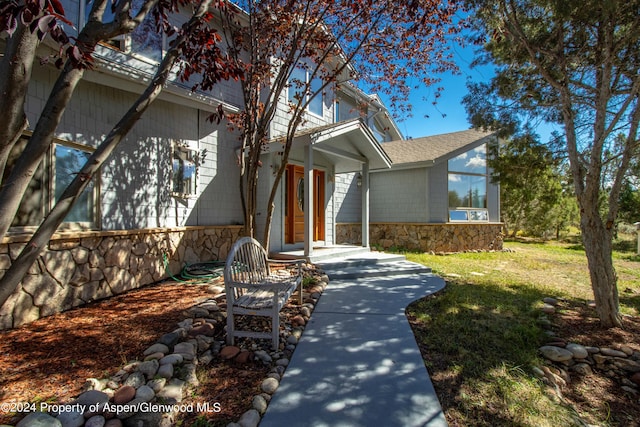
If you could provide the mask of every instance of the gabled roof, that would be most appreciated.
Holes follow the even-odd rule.
[[[371,170],[384,169],[391,167],[391,161],[367,125],[359,117],[349,120],[301,130],[295,134],[292,149],[300,148],[306,145],[312,146],[315,151],[321,152],[332,160],[336,173],[353,172],[361,171],[363,163],[368,163]],[[283,136],[270,140],[268,148],[265,152],[277,152],[282,150]]]
[[[367,94],[360,88],[351,81],[341,82],[338,93],[338,97],[342,94],[353,98],[357,101],[363,101],[377,110],[372,112],[376,119],[379,120],[383,127],[387,128],[392,138],[396,138],[399,140],[405,139],[404,138],[395,121],[390,114],[388,109],[384,104],[380,97],[376,94]],[[366,124],[371,125],[371,123]]]
[[[380,144],[393,163],[393,166],[398,166],[409,167],[414,165],[417,166],[421,164],[433,164],[443,159],[448,159],[480,144],[484,140],[489,138],[496,133],[471,129],[469,130],[406,140],[394,141]]]

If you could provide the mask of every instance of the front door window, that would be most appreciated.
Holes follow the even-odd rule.
[[[297,197],[297,201],[298,207],[300,211],[304,212],[304,178],[299,178],[297,184],[297,191],[296,193]]]
[[[286,203],[285,214],[285,242],[290,244],[304,242],[304,236],[305,224],[304,220],[305,200],[305,176],[304,167],[295,165],[288,165],[285,176],[286,185],[285,192]],[[325,226],[324,213],[325,206],[324,199],[324,171],[314,170],[313,189],[313,237],[313,241],[324,240],[325,236],[324,231]]]

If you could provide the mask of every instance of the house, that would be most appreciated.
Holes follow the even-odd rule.
[[[222,82],[210,92],[193,92],[174,75],[158,99],[118,147],[14,293],[0,309],[0,329],[14,327],[48,315],[158,281],[179,272],[185,263],[223,259],[241,232],[243,216],[239,192],[239,170],[236,165],[238,137],[224,125],[209,122],[206,118],[220,107],[234,113],[242,107],[242,96],[236,82]],[[315,247],[351,243],[366,247],[373,245],[411,247],[391,237],[410,227],[454,227],[491,224],[498,220],[496,190],[486,191],[485,206],[459,206],[446,210],[447,172],[462,172],[450,168],[452,159],[484,144],[479,134],[455,143],[455,149],[444,147],[441,154],[412,163],[393,147],[407,145],[418,151],[420,140],[405,141],[380,99],[347,83],[315,100],[309,107],[307,121],[298,133],[286,167],[286,176],[279,188],[270,244],[272,253],[301,248],[310,257]],[[69,104],[52,145],[25,198],[9,235],[0,242],[0,272],[7,269],[27,242],[30,235],[83,162],[146,86],[168,42],[143,26],[130,35],[119,37],[96,48],[94,69],[88,70]],[[274,177],[272,171],[281,164],[278,139],[287,125],[287,110],[283,107],[271,124],[272,145],[264,154],[259,184],[259,206],[264,206]],[[31,125],[35,124],[58,72],[49,65],[35,66],[25,108]],[[81,29],[92,1],[66,0],[62,2],[69,18]],[[31,134],[29,128],[14,153],[19,153]],[[259,226],[264,227],[264,212],[258,212]],[[43,44],[41,54],[46,57],[50,48]],[[469,224],[462,224],[462,214],[466,213]],[[411,194],[418,192],[422,205]]]
[[[499,187],[490,180],[491,172],[486,163],[488,147],[499,142],[495,134],[471,129],[464,131],[407,140],[399,140],[383,143],[382,147],[392,162],[391,168],[373,171],[370,178],[369,245],[387,249],[393,247],[428,252],[453,252],[469,250],[497,250],[502,248],[502,239],[500,217]],[[349,190],[338,204],[337,226],[339,242],[358,243],[361,239],[358,204],[352,202],[360,187],[353,184],[354,177],[348,176],[343,179],[343,187],[348,186]],[[355,181],[362,180],[359,174]]]
[[[224,124],[212,124],[206,119],[221,106],[228,112],[237,112],[242,102],[239,86],[233,81],[222,82],[211,92],[194,91],[173,75],[160,95],[118,147],[84,194],[18,288],[0,309],[0,328],[14,327],[57,312],[167,278],[168,272],[178,274],[185,263],[207,260],[223,259],[242,228],[242,208],[238,193],[239,172],[236,163],[237,136],[230,133]],[[94,69],[86,71],[63,116],[51,148],[36,174],[8,236],[0,242],[0,271],[9,267],[29,238],[29,234],[39,223],[84,161],[144,90],[153,74],[167,42],[166,38],[149,29],[145,23],[133,33],[97,46]],[[51,65],[35,65],[26,102],[26,111],[30,126],[14,153],[19,153],[30,135],[59,71]],[[92,1],[62,1],[67,17],[82,29]],[[44,42],[38,56],[46,57],[53,49]]]
[[[369,171],[388,169],[392,163],[382,147],[383,142],[403,137],[378,96],[368,95],[351,85],[342,85],[334,97],[322,101],[323,109],[316,112],[308,112],[312,120],[297,133],[289,157],[284,181],[279,190],[272,228],[272,235],[269,248],[271,252],[279,252],[303,249],[304,256],[311,257],[314,246],[331,246],[339,243],[336,238],[336,221],[338,208],[335,201],[340,199],[339,193],[344,190],[339,184],[341,175],[358,173],[369,176]],[[281,109],[282,118],[278,117],[273,121],[271,130],[274,140],[265,154],[263,163],[277,168],[281,162],[278,136],[286,131],[286,109]],[[261,181],[259,195],[267,196],[273,184],[273,176],[268,174]],[[368,206],[368,201],[361,191],[357,203]],[[369,221],[361,215],[362,223],[366,227]],[[266,199],[259,204],[266,207]]]

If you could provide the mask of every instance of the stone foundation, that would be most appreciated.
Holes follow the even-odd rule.
[[[383,249],[395,248],[413,251],[444,253],[469,251],[474,250],[501,250],[503,246],[502,223],[440,223],[436,224],[414,223],[370,223],[370,246],[377,246]],[[361,245],[361,223],[341,223],[336,225],[337,243]]]
[[[221,226],[217,227],[186,227],[171,229],[151,229],[118,231],[62,233],[56,234],[16,290],[0,309],[0,329],[15,327],[49,315],[159,281],[168,277],[165,267],[165,257],[172,274],[178,274],[186,263],[216,260],[224,260],[232,244],[239,236],[242,226]],[[9,236],[0,243],[0,276],[10,267],[28,240],[28,236]]]

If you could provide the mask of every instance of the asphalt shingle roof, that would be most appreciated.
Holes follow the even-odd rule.
[[[494,134],[493,132],[488,132],[472,129],[468,130],[407,140],[392,141],[380,145],[388,155],[394,165],[435,161],[444,157],[478,141]]]

